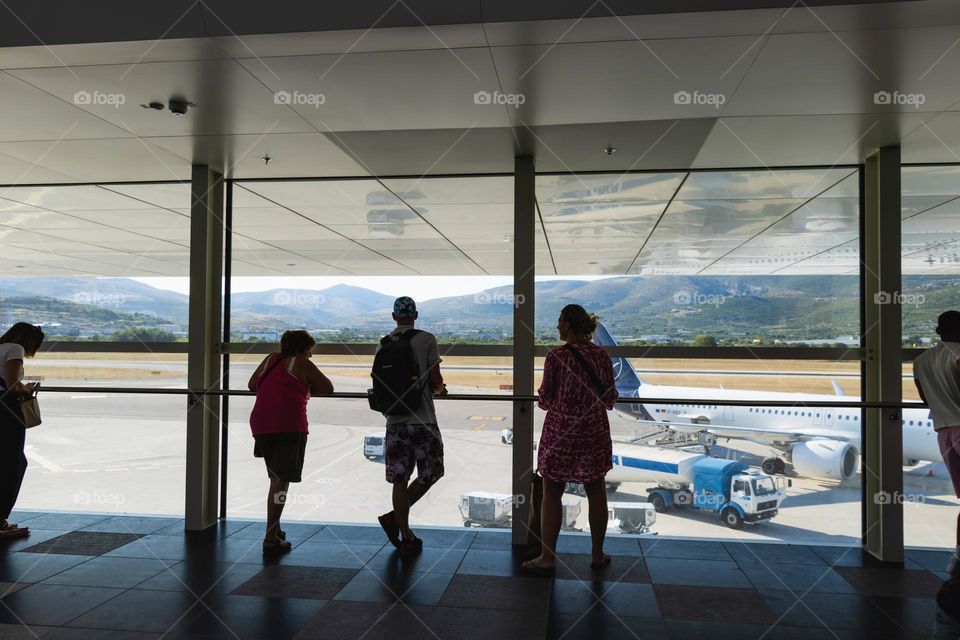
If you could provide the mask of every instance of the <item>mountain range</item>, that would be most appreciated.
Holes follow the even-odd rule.
[[[618,277],[596,280],[552,280],[536,282],[536,331],[541,340],[553,336],[558,315],[564,305],[575,302],[598,314],[620,339],[663,341],[667,339],[687,340],[700,333],[731,341],[770,340],[826,340],[859,333],[858,280],[855,276],[666,276]],[[0,278],[0,323],[7,324],[20,319],[101,333],[137,326],[159,326],[186,331],[189,299],[184,294],[158,289],[127,278]],[[390,325],[391,296],[345,283],[319,290],[280,288],[267,291],[234,293],[231,297],[231,329],[239,338],[243,333],[273,332],[291,328],[306,328],[314,331],[337,330],[355,334],[380,333]],[[474,294],[425,300],[419,304],[422,327],[442,335],[502,339],[512,332],[512,286],[491,288]],[[904,335],[929,336],[937,314],[944,309],[960,307],[960,276],[905,276],[904,293],[913,295],[904,306]]]

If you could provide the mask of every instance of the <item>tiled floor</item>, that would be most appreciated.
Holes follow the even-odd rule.
[[[401,559],[376,527],[290,523],[285,527],[295,547],[291,554],[264,557],[259,546],[263,523],[231,521],[203,533],[183,533],[181,520],[158,518],[19,513],[16,519],[34,531],[28,541],[0,542],[0,639],[135,640],[165,638],[286,639],[290,638],[439,639],[559,638],[768,639],[930,638],[935,608],[933,597],[943,581],[947,552],[910,551],[905,569],[871,567],[857,549],[619,537],[609,539],[612,566],[599,572],[590,568],[588,538],[564,535],[559,546],[561,564],[554,579],[524,575],[507,533],[476,530],[422,530],[425,548],[417,558]]]

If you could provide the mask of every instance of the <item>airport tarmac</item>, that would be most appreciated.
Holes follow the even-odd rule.
[[[184,499],[184,458],[186,397],[97,393],[47,393],[42,396],[44,424],[27,433],[27,454],[30,462],[18,509],[93,511],[182,515]],[[385,483],[383,461],[365,459],[362,449],[364,435],[383,433],[382,418],[369,410],[364,399],[312,399],[308,410],[311,429],[303,482],[291,488],[284,517],[291,519],[331,522],[373,522],[376,515],[389,510],[389,486]],[[436,403],[445,446],[446,475],[412,511],[413,523],[462,527],[463,521],[458,506],[461,495],[474,490],[511,494],[512,447],[501,442],[500,431],[511,423],[510,402],[486,401],[443,401]],[[826,544],[858,544],[860,532],[860,478],[844,487],[833,482],[794,477],[779,515],[771,521],[731,531],[714,514],[684,510],[658,514],[652,533],[661,535]],[[924,465],[906,474],[905,535],[908,546],[952,548],[958,503],[940,465]],[[263,519],[267,485],[262,460],[255,459],[247,421],[253,398],[232,397],[230,407],[227,504],[229,517]],[[752,463],[769,454],[763,447],[740,442],[721,442],[711,450],[712,455],[744,457]],[[616,501],[644,501],[648,484],[630,483],[609,496]],[[638,436],[636,425],[613,413],[610,420],[615,440]],[[366,385],[362,378],[331,374],[338,391],[362,391]],[[587,510],[585,500],[575,527],[585,528]],[[453,393],[492,393],[472,387],[453,388]],[[164,386],[183,386],[182,379],[164,379]],[[537,430],[545,414],[537,410]],[[115,380],[111,384],[133,386]]]

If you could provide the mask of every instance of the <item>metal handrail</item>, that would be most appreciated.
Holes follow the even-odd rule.
[[[616,400],[616,404],[631,404],[646,403],[651,404],[702,405],[740,407],[827,408],[903,409],[927,408],[926,404],[919,402],[903,402],[899,403],[879,402],[866,402],[850,400],[812,402],[800,400],[734,400],[644,397],[628,398],[621,397]],[[202,390],[123,387],[102,387],[44,386],[40,389],[44,393],[109,393],[143,395],[184,395],[193,397],[210,396],[255,396],[254,392],[236,389]],[[446,401],[490,401],[513,402],[539,402],[539,396],[533,395],[483,394],[450,394],[435,399]],[[330,395],[317,397],[337,399],[367,399],[366,392],[337,392]]]

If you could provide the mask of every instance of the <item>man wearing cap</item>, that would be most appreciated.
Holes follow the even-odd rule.
[[[423,543],[409,528],[409,513],[411,505],[417,502],[444,474],[443,445],[437,421],[433,399],[434,395],[443,396],[447,393],[439,367],[441,361],[435,336],[427,332],[416,330],[414,326],[418,316],[415,301],[408,296],[395,299],[392,317],[398,325],[386,338],[396,338],[409,331],[416,332],[410,339],[410,346],[424,381],[422,402],[419,407],[404,414],[386,416],[385,458],[386,480],[393,485],[392,501],[394,510],[377,518],[391,543],[402,551],[418,551]],[[410,481],[414,467],[418,471],[416,480]]]
[[[940,337],[940,344],[927,350],[914,361],[914,375],[917,388],[921,398],[930,408],[941,453],[953,483],[956,495],[960,498],[960,312],[952,310],[939,315],[936,331]],[[946,570],[953,575],[960,561],[960,515],[958,513],[956,549]]]

